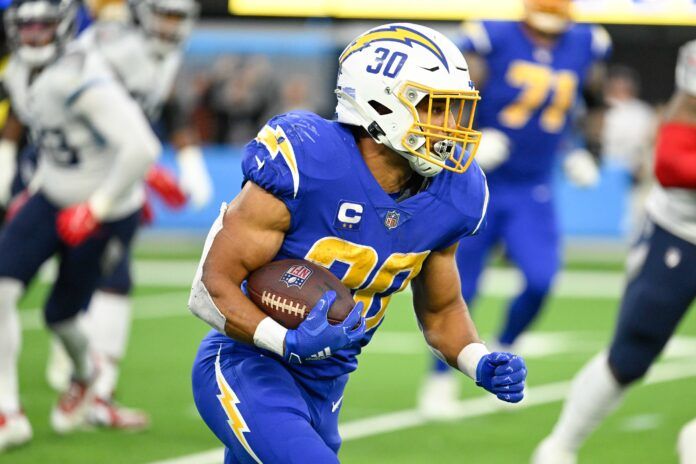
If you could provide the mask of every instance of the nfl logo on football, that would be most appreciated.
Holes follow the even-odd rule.
[[[302,265],[293,265],[282,275],[280,280],[285,283],[288,287],[295,286],[301,288],[314,271]]]
[[[387,228],[390,229],[396,228],[398,226],[400,215],[400,213],[396,211],[390,211],[386,214],[384,223]]]

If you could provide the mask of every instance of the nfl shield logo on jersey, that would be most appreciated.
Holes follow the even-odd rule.
[[[310,268],[302,265],[293,265],[282,275],[280,280],[285,283],[287,287],[296,286],[300,289],[313,272]]]
[[[400,217],[400,213],[394,210],[390,211],[389,210],[386,214],[384,223],[387,228],[390,229],[396,228],[398,225]]]

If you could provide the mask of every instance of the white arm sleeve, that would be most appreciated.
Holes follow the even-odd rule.
[[[188,146],[181,149],[177,155],[177,160],[180,170],[180,187],[190,196],[193,206],[197,209],[204,207],[212,198],[213,189],[211,180],[207,170],[201,149],[196,146]]]
[[[0,139],[0,206],[4,206],[8,204],[11,197],[11,185],[16,172],[16,163],[17,147],[16,143],[8,139]]]
[[[227,205],[223,203],[220,209],[220,213],[211,228],[206,239],[202,255],[193,281],[188,303],[189,310],[195,315],[207,323],[219,332],[224,334],[226,319],[217,307],[204,284],[202,280],[203,266],[213,242],[218,233],[222,228],[222,223],[224,215],[226,211]]]
[[[104,139],[106,144],[116,148],[116,159],[109,175],[88,201],[93,213],[99,220],[108,214],[114,200],[144,178],[145,174],[161,152],[161,145],[153,133],[147,120],[137,105],[116,82],[105,81],[87,87],[73,103],[72,109],[87,118]]]

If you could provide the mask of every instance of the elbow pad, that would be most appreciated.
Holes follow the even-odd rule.
[[[194,281],[188,301],[189,310],[195,315],[206,322],[212,327],[221,333],[225,334],[225,326],[226,320],[220,311],[216,306],[213,300],[201,279]]]
[[[220,212],[217,218],[213,224],[206,238],[202,255],[193,281],[188,303],[189,310],[195,315],[223,334],[226,320],[220,311],[216,306],[202,280],[203,272],[203,267],[209,251],[216,236],[221,229],[224,215],[226,211],[227,206],[224,202],[220,208]]]

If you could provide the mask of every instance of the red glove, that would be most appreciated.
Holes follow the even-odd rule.
[[[59,212],[57,218],[57,229],[59,237],[69,246],[78,246],[98,230],[99,223],[91,211],[88,203],[82,203],[64,209]]]
[[[179,187],[175,177],[169,170],[161,166],[155,165],[149,171],[145,179],[148,186],[154,190],[166,204],[168,207],[176,209],[183,207],[186,202],[186,197],[184,193]]]
[[[31,196],[27,190],[24,190],[14,197],[10,203],[7,209],[5,217],[5,221],[8,222],[12,220],[19,212],[24,206],[27,202]]]

